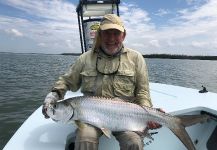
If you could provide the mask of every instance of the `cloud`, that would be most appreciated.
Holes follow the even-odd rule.
[[[206,42],[204,42],[192,41],[192,46],[199,48],[206,46],[208,46]]]
[[[76,14],[72,12],[75,10],[76,6],[71,3],[67,2],[68,1],[55,0],[49,1],[51,0],[42,0],[44,1],[38,0],[31,1],[29,0],[8,0],[4,2],[6,4],[17,9],[22,11],[30,15],[40,18],[47,19],[60,22],[61,21],[68,22],[66,21],[71,22],[74,17],[76,17]],[[38,18],[33,18],[36,19]]]
[[[155,15],[159,16],[163,16],[169,14],[171,12],[169,10],[161,9],[159,9],[157,13]]]
[[[33,40],[39,48],[45,48],[55,49],[51,52],[53,53],[69,52],[73,52],[72,48],[75,50],[79,51],[80,47],[80,41],[78,32],[77,15],[75,12],[75,6],[71,3],[65,1],[53,0],[54,1],[46,0],[42,0],[44,1],[38,0],[33,1],[25,0],[8,0],[3,2],[7,5],[17,10],[21,15],[18,14],[14,16],[6,16],[0,15],[0,19],[2,26],[0,26],[0,30],[3,30],[14,35],[21,36],[25,33],[25,38]],[[67,42],[64,42],[67,40],[73,40],[72,44],[74,47],[69,47]]]
[[[178,10],[173,12],[175,15],[169,15],[171,14],[169,9],[159,8],[157,12],[149,12],[140,6],[135,4],[123,2],[120,7],[120,13],[125,25],[127,31],[127,35],[125,43],[128,47],[136,49],[144,54],[151,53],[162,53],[195,54],[199,54],[205,52],[211,55],[217,55],[216,49],[217,37],[217,0],[187,0],[189,7],[187,8]],[[41,51],[53,53],[72,52],[80,52],[80,43],[77,19],[77,15],[75,11],[76,7],[75,5],[67,1],[59,0],[36,0],[32,1],[28,0],[8,0],[6,1],[2,1],[3,4],[15,9],[17,14],[12,16],[4,15],[0,15],[0,29],[13,37],[15,36],[21,38],[29,39],[35,43]],[[164,24],[163,26],[154,19],[159,19],[159,17],[164,19]]]
[[[133,31],[138,31],[136,30],[142,31],[140,30],[146,31],[151,29],[152,27],[153,26],[149,25],[149,21],[152,19],[149,17],[147,12],[140,8],[136,5],[124,3],[123,4],[120,8],[121,14],[121,18],[124,20],[125,26],[126,27],[128,31],[133,29]],[[135,26],[136,28],[136,29],[134,28]]]
[[[6,30],[5,31],[5,32],[14,36],[19,37],[23,37],[24,36],[23,33],[22,33],[16,29],[12,28],[14,29]]]
[[[46,47],[46,44],[44,43],[38,43],[38,45],[42,47]]]
[[[152,40],[148,42],[153,46],[156,47],[158,47],[159,49],[160,45],[158,40]]]
[[[204,52],[208,55],[217,55],[214,42],[210,42],[217,37],[217,0],[210,0],[202,5],[193,6],[186,9],[179,10],[176,12],[174,12],[176,17],[165,20],[165,26],[159,28],[158,24],[153,24],[152,18],[149,18],[151,14],[135,5],[131,6],[124,6],[129,9],[124,9],[123,14],[124,12],[124,20],[130,32],[127,36],[127,44],[138,50],[144,54],[149,53],[157,53],[161,52],[165,53],[188,54],[197,55]],[[141,14],[145,14],[138,24],[136,23],[127,22],[127,16],[131,20],[136,20],[133,14],[137,14],[137,10]],[[136,43],[142,43],[143,47],[142,48],[140,44],[138,47]],[[161,10],[162,15],[167,13]],[[127,10],[127,15],[125,12]]]
[[[183,20],[194,22],[204,20],[208,21],[212,21],[217,19],[217,8],[216,10],[217,5],[217,1],[215,0],[209,0],[208,3],[207,3],[203,5],[198,7],[194,7],[194,9],[185,9],[181,11],[180,10],[181,15],[181,19],[185,19]]]

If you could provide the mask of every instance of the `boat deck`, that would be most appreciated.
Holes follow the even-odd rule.
[[[40,106],[23,124],[17,131],[6,145],[3,150],[10,150],[14,149],[25,150],[62,150],[66,149],[67,145],[74,140],[74,132],[76,129],[75,125],[67,124],[63,124],[57,123],[49,119],[44,119],[44,118],[41,112],[42,108]],[[154,107],[159,108],[163,108],[167,112],[169,112],[175,115],[184,114],[196,114],[201,113],[201,111],[207,112],[217,116],[217,107],[216,103],[217,99],[217,94],[211,92],[200,94],[198,90],[176,86],[171,85],[167,85],[155,83],[151,83],[150,86],[151,92],[151,96],[153,103]],[[163,127],[158,130],[153,130],[153,132],[159,132],[152,136],[154,140],[149,139],[145,138],[144,142],[145,146],[145,150],[161,149],[175,150],[182,150],[186,148],[169,129]],[[207,150],[206,145],[207,141],[210,140],[209,138],[217,126],[217,122],[213,120],[209,122],[195,125],[187,128],[188,132],[196,146],[197,150]],[[120,148],[117,142],[114,138],[109,139],[104,136],[103,135],[100,139],[99,149],[108,150],[112,149],[115,150]],[[74,93],[68,92],[66,98],[68,97],[81,95],[81,93]]]

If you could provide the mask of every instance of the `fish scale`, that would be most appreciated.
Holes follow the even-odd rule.
[[[142,107],[137,107],[139,105],[134,105],[137,106],[133,109],[131,102],[129,106],[129,104],[125,102],[119,101],[115,101],[106,98],[101,100],[97,99],[90,99],[92,100],[86,99],[82,100],[81,104],[77,106],[81,108],[82,108],[75,118],[78,118],[78,120],[85,121],[85,119],[89,123],[98,127],[106,127],[111,129],[114,131],[124,131],[130,128],[130,130],[142,131],[145,129],[147,120],[146,121],[144,117],[141,116],[144,116],[146,112]],[[136,123],[133,122],[138,122],[138,120],[144,120],[139,123],[134,124]],[[120,108],[118,104],[123,104],[121,105],[125,106]],[[97,119],[94,119],[97,117],[98,119],[100,121],[96,121]],[[130,114],[129,110],[131,110]]]

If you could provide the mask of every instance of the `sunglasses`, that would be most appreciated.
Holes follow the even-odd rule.
[[[120,65],[120,60],[121,56],[119,54],[118,58],[119,56],[118,61],[119,61],[118,65],[115,69],[110,71],[110,70],[105,72],[104,70],[100,70],[99,65],[98,67],[99,62],[99,58],[100,59],[102,58],[98,55],[100,54],[97,55],[96,64],[96,68],[97,72],[103,75],[113,75],[117,73],[119,69]]]

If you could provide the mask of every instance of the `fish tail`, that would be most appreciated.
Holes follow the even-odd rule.
[[[205,122],[210,119],[211,119],[211,117],[205,114],[201,115],[188,115],[176,116],[181,119],[181,122],[185,128],[186,127],[191,126],[195,124]]]
[[[170,128],[170,129],[182,142],[186,147],[189,150],[196,150],[196,149],[190,137],[185,129],[185,127],[187,127],[195,124],[198,123],[206,121],[210,118],[208,115],[184,115],[182,116],[177,116],[179,121],[176,122],[176,123],[178,127],[174,128]]]

